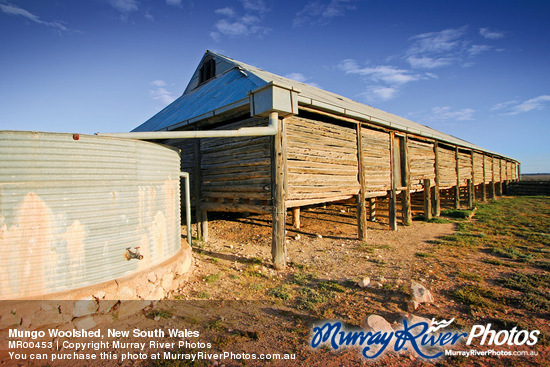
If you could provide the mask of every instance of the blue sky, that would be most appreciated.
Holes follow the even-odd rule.
[[[521,161],[523,173],[550,171],[550,1],[464,0],[457,1],[435,0],[406,1],[390,0],[242,0],[210,1],[184,0],[50,0],[0,0],[0,129],[91,133],[128,131],[144,122],[182,93],[205,50],[209,49],[268,71],[314,85],[429,126]]]

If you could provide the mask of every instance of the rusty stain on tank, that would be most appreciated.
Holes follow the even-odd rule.
[[[177,150],[146,142],[81,135],[76,142],[71,134],[4,131],[0,133],[0,241],[0,299],[9,299],[33,297],[95,284],[131,274],[161,263],[179,251],[181,238],[180,228],[179,185],[180,158]],[[127,247],[138,248],[144,259],[125,261],[122,256]]]
[[[9,258],[2,258],[2,268],[8,270],[3,272],[1,281],[2,289],[2,298],[6,299],[15,295],[27,295],[36,292],[37,288],[41,293],[47,290],[46,278],[47,274],[52,269],[46,269],[44,263],[55,263],[55,253],[52,247],[53,243],[52,222],[53,215],[51,211],[41,199],[33,192],[26,194],[22,203],[17,210],[16,223],[8,228],[4,222],[0,234],[0,245],[3,249],[7,249],[13,255]],[[28,281],[32,279],[32,284]]]

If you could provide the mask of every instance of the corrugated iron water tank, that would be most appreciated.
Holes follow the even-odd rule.
[[[0,131],[0,299],[13,299],[37,296],[74,289],[118,278],[155,266],[177,254],[181,247],[180,208],[180,157],[177,149],[143,141],[86,135],[16,131]],[[142,260],[130,256],[138,253],[143,256]]]

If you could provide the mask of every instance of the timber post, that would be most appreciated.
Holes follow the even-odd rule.
[[[283,270],[286,266],[285,218],[286,216],[286,194],[284,188],[285,175],[284,172],[284,167],[286,155],[283,149],[284,130],[284,125],[278,117],[277,112],[270,112],[270,119],[277,118],[278,132],[273,138],[272,171],[272,187],[273,209],[272,215],[273,219],[272,230],[272,256],[274,268],[278,270]]]
[[[201,213],[202,223],[201,221],[202,238],[204,242],[208,242],[209,241],[208,222],[207,210],[202,210]]]
[[[501,196],[503,195],[503,187],[502,170],[502,160],[503,159],[499,158],[499,181],[498,185],[499,190],[498,191],[498,195]]]
[[[390,227],[393,231],[397,230],[397,223],[396,202],[397,200],[396,189],[393,189],[388,191],[389,201],[389,221]]]
[[[404,147],[403,152],[404,150],[404,159],[403,163],[405,166],[405,188],[402,192],[402,211],[403,221],[404,225],[408,226],[412,225],[412,211],[411,206],[410,183],[409,157],[408,146],[408,135],[405,135],[403,141]]]
[[[396,191],[397,191],[396,186],[397,185],[396,181],[395,172],[396,168],[395,159],[395,153],[394,148],[395,144],[394,139],[395,137],[394,132],[390,132],[390,159],[391,167],[390,165],[391,186],[391,190],[388,191],[389,201],[389,225],[392,230],[397,230],[397,213],[396,206],[397,202]]]
[[[376,220],[376,199],[374,196],[373,198],[369,198],[369,220],[373,222],[377,221]]]
[[[433,194],[434,205],[433,210],[434,216],[439,217],[441,213],[440,190],[439,192],[440,179],[439,160],[438,145],[437,140],[434,144],[434,150],[435,160],[434,165],[435,177],[434,196]]]
[[[476,192],[475,188],[476,182],[475,177],[475,167],[474,152],[475,151],[471,150],[471,175],[472,187],[471,186],[472,193],[472,205],[469,207],[473,207],[473,203],[476,199]]]
[[[487,199],[486,180],[486,168],[485,159],[485,155],[484,152],[482,157],[483,159],[483,166],[482,164],[483,170],[483,183],[481,188],[482,190],[481,195],[482,195],[481,199],[484,203]]]
[[[367,241],[367,226],[366,203],[366,184],[364,168],[364,164],[362,144],[362,140],[361,123],[358,122],[356,132],[358,170],[358,177],[360,185],[360,190],[357,196],[357,211],[358,233],[358,239],[361,241]]]
[[[200,139],[194,139],[194,164],[193,171],[194,183],[193,187],[194,191],[194,195],[196,223],[196,234],[198,239],[205,241],[203,234],[203,220],[201,206],[201,184],[202,180],[201,169],[201,156]],[[197,127],[194,129],[197,130]],[[207,223],[206,226],[207,229]]]
[[[425,220],[429,220],[432,219],[432,211],[431,190],[431,183],[430,179],[425,179],[423,180],[424,190],[424,216]]]
[[[474,197],[474,193],[475,187],[474,187],[472,179],[467,179],[467,194],[468,200],[467,207],[469,208],[473,208]]]
[[[299,229],[300,229],[301,224],[300,219],[300,207],[295,207],[293,208],[292,209],[292,224],[294,228]]]
[[[495,157],[493,156],[491,156],[491,199],[496,199],[496,195],[495,178]]]
[[[454,208],[459,210],[460,206],[460,178],[459,157],[459,149],[457,145],[455,151],[455,155],[456,169],[455,167],[456,173],[456,184],[454,192]]]

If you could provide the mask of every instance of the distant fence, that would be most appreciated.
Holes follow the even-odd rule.
[[[550,196],[550,181],[536,181],[520,181],[509,183],[507,195],[519,196],[542,195]]]

